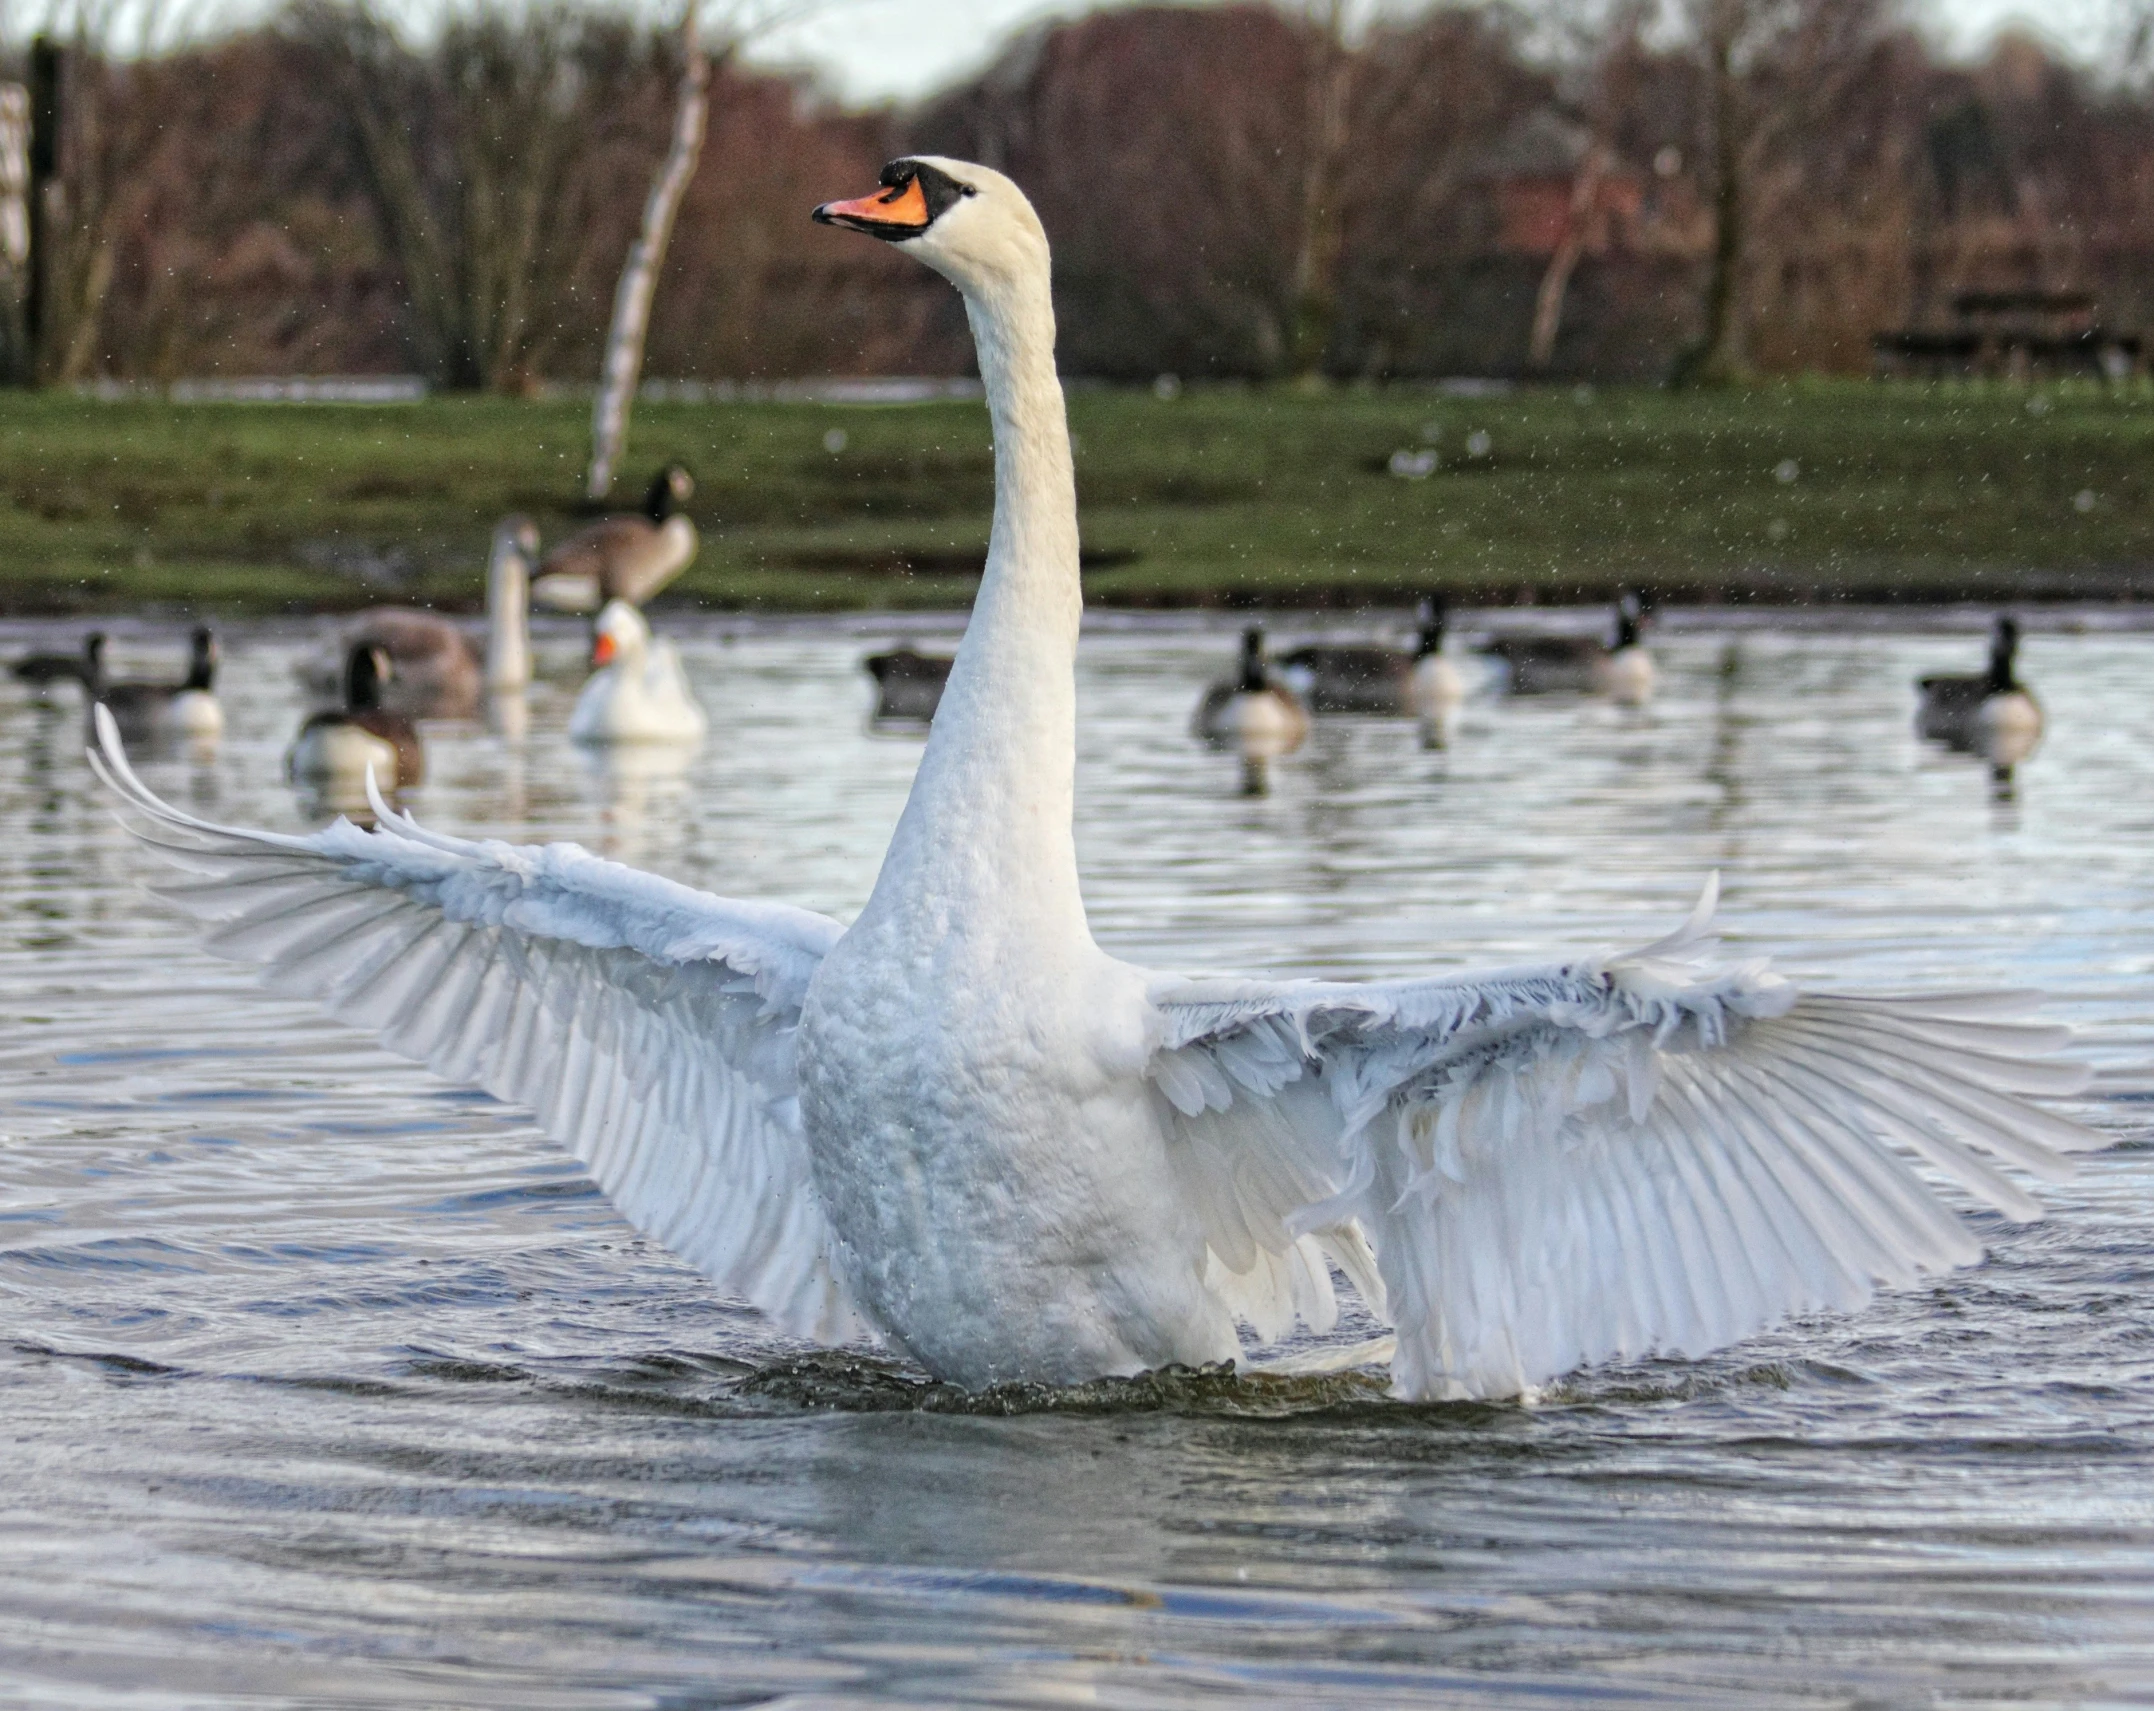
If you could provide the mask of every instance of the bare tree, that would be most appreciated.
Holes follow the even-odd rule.
[[[653,295],[676,217],[700,157],[706,135],[711,65],[699,37],[698,0],[688,0],[680,28],[681,70],[671,142],[646,199],[641,228],[630,249],[618,283],[593,414],[593,444],[585,498],[596,503],[608,497],[626,436],[629,413],[642,368]]]
[[[646,77],[632,27],[556,3],[512,15],[495,8],[453,15],[428,52],[411,50],[366,0],[307,0],[292,15],[292,27],[325,57],[355,127],[387,247],[402,272],[419,359],[435,380],[450,387],[519,388],[541,373],[559,335],[558,301],[611,233],[585,157],[602,147],[613,115],[635,112]]]

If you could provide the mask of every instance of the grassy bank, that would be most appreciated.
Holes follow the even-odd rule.
[[[1702,396],[1560,389],[1461,399],[1428,390],[1077,392],[1072,399],[1091,593],[1125,603],[1362,604],[1440,587],[1469,598],[1600,596],[1629,581],[1674,599],[2089,597],[2154,593],[2154,397],[2065,386],[2028,390],[1825,383]],[[523,509],[551,535],[570,523],[586,432],[583,405],[455,398],[395,407],[180,404],[0,394],[0,608],[17,613],[164,603],[257,611],[411,598],[472,605],[491,519]],[[799,609],[950,604],[967,597],[986,542],[992,469],[984,408],[963,402],[891,407],[735,403],[638,407],[631,470],[677,456],[696,470],[706,547],[678,591],[701,604]]]

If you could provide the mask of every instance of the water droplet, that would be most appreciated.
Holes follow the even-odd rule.
[[[1474,430],[1466,437],[1465,448],[1469,456],[1477,458],[1488,456],[1492,448],[1492,438],[1486,430]]]
[[[2097,496],[2092,489],[2084,489],[2076,494],[2072,502],[2075,509],[2082,514],[2091,513],[2097,502]]]
[[[1182,391],[1182,383],[1177,375],[1170,373],[1161,373],[1156,377],[1152,387],[1155,397],[1163,401],[1171,401],[1179,397]]]
[[[834,455],[844,452],[848,443],[848,435],[844,429],[833,427],[823,435],[822,443],[826,452]]]
[[[1799,462],[1791,458],[1784,458],[1777,463],[1773,471],[1776,481],[1782,484],[1792,484],[1797,480],[1800,474]]]

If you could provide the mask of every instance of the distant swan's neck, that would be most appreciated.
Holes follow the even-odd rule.
[[[509,690],[525,688],[531,677],[528,632],[528,579],[520,548],[507,540],[496,540],[488,570],[488,620],[485,679],[489,689]]]
[[[924,926],[979,924],[990,914],[1039,932],[1086,934],[1073,846],[1074,662],[1081,612],[1074,479],[1064,400],[1055,368],[1053,314],[1045,272],[996,297],[966,297],[992,424],[997,491],[984,578],[871,908],[925,909]]]

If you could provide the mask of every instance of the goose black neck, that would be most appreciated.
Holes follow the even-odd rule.
[[[206,627],[197,627],[192,634],[189,672],[183,687],[191,691],[209,692],[213,688],[217,662],[217,650],[212,632]]]
[[[1417,643],[1415,653],[1417,659],[1430,657],[1442,651],[1446,635],[1447,615],[1445,605],[1440,601],[1431,599],[1422,602],[1417,619]]]
[[[1244,631],[1242,638],[1237,689],[1245,694],[1260,691],[1267,686],[1264,656],[1264,641],[1262,628],[1252,626]]]
[[[646,517],[654,524],[663,525],[673,513],[675,504],[670,470],[662,470],[655,479],[646,496],[643,509]]]
[[[2018,635],[2017,623],[2009,618],[1999,618],[1993,632],[1986,686],[1991,693],[2007,693],[2016,687],[2014,672]]]
[[[382,683],[381,661],[375,649],[367,646],[354,649],[347,663],[345,682],[345,699],[347,710],[357,712],[375,711],[379,708]]]
[[[102,632],[91,632],[84,639],[82,654],[82,672],[84,684],[92,699],[101,698],[107,683],[105,659],[106,639]]]
[[[1615,647],[1617,651],[1637,646],[1640,638],[1640,629],[1638,617],[1634,608],[1627,602],[1618,607],[1616,620]]]

